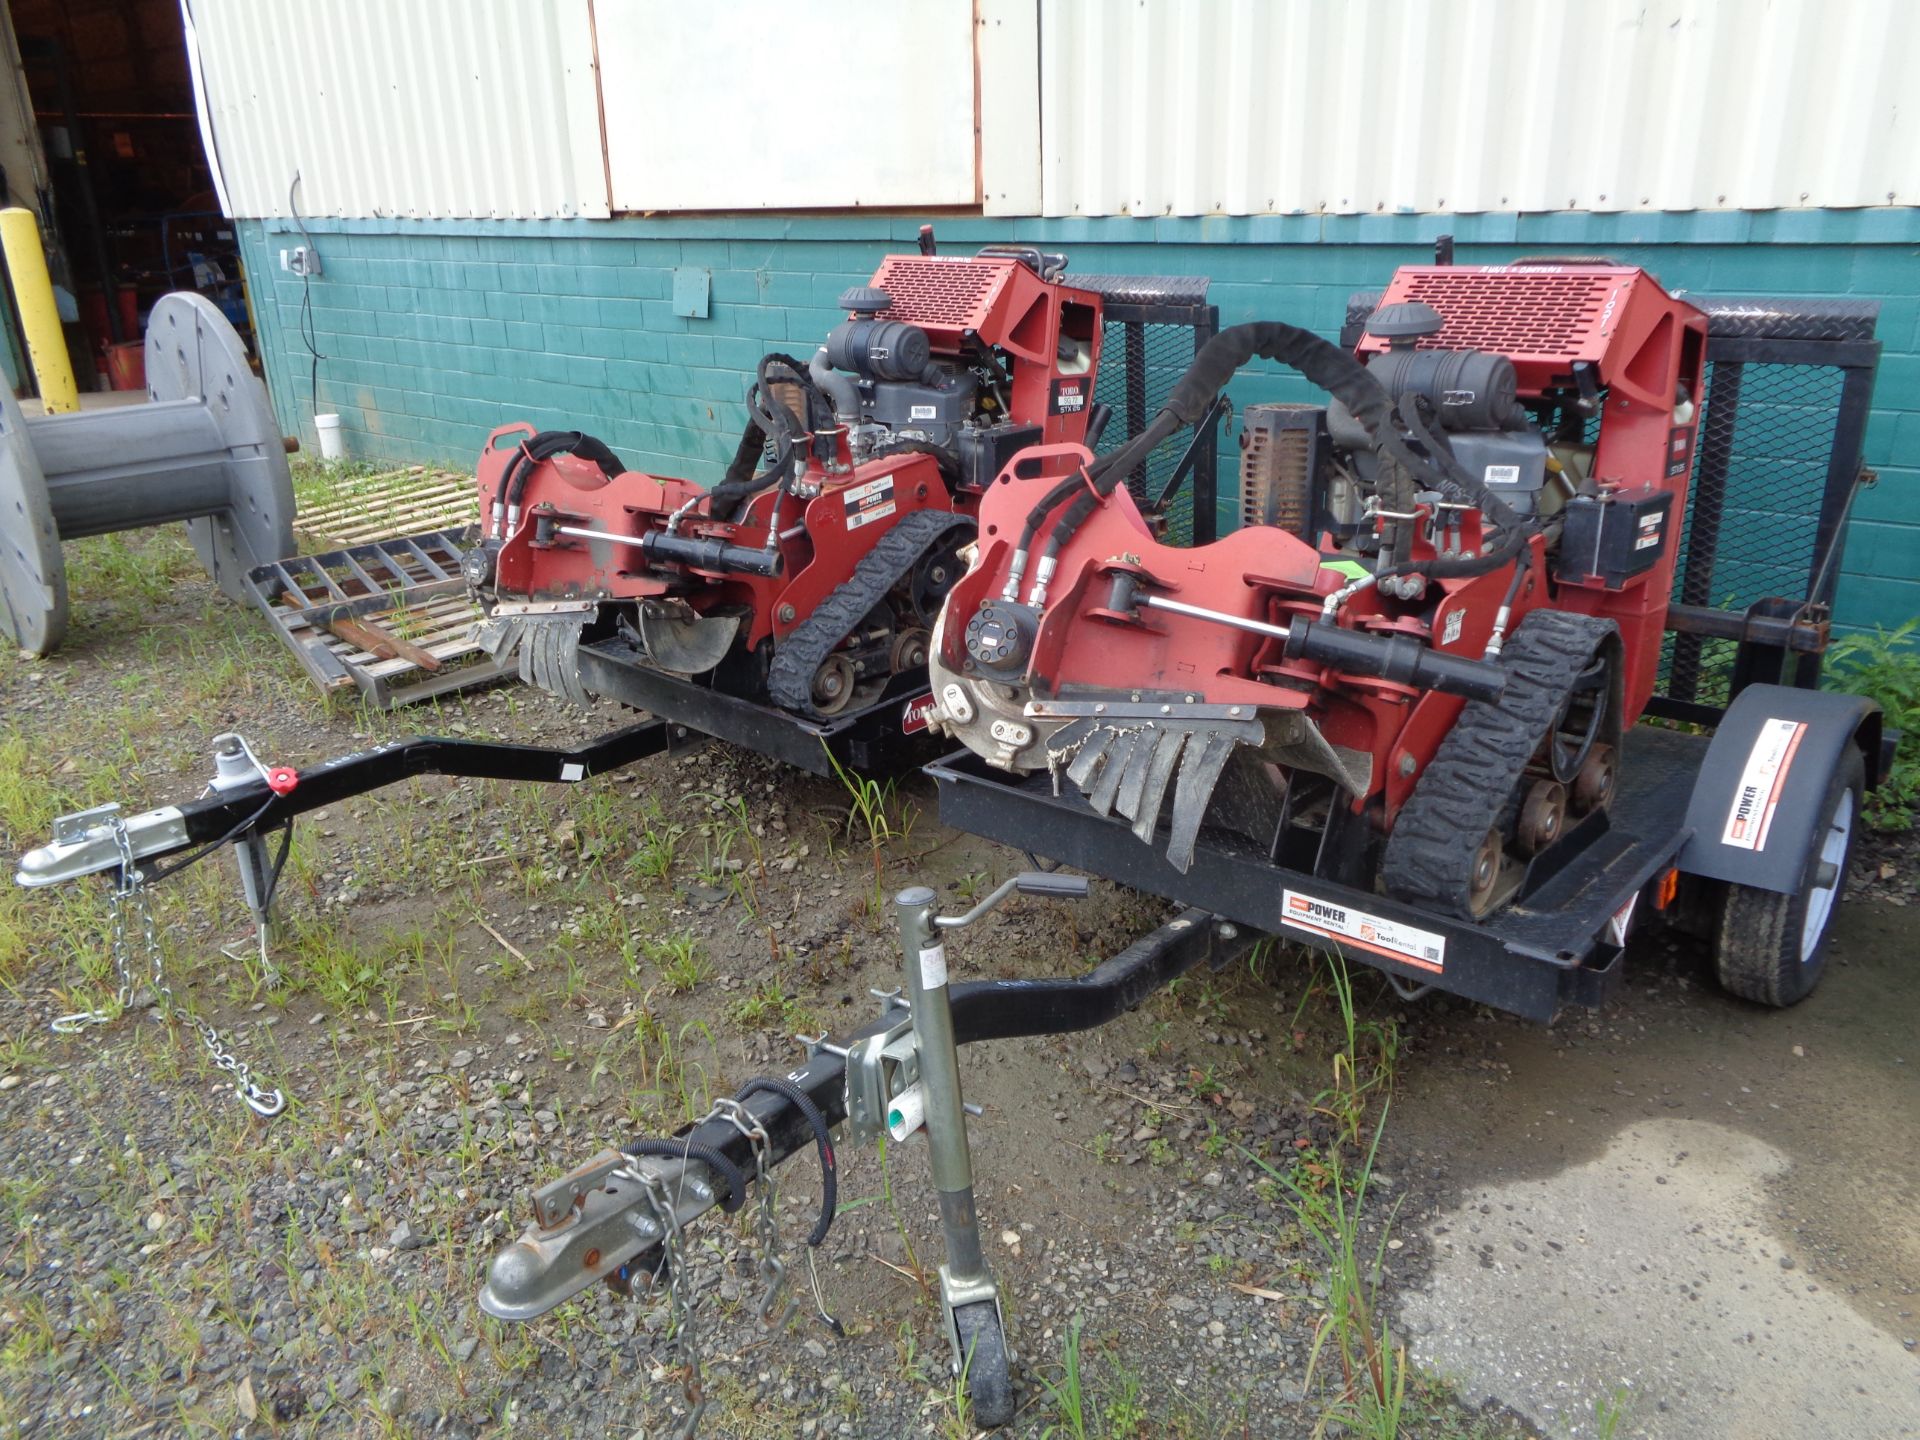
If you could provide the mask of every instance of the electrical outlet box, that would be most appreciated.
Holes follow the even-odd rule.
[[[281,267],[296,275],[306,277],[319,276],[322,272],[321,262],[316,250],[307,246],[300,246],[287,250],[280,250]]]

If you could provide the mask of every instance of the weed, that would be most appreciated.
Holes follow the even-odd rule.
[[[1377,1302],[1389,1228],[1385,1226],[1369,1259],[1360,1239],[1362,1213],[1388,1106],[1384,1108],[1358,1172],[1347,1175],[1337,1146],[1327,1157],[1325,1187],[1310,1189],[1242,1146],[1244,1153],[1283,1189],[1301,1231],[1315,1243],[1327,1265],[1327,1309],[1316,1330],[1307,1368],[1310,1381],[1330,1343],[1341,1368],[1341,1387],[1322,1418],[1376,1440],[1395,1440],[1405,1411],[1408,1371],[1404,1346],[1396,1346]]]
[[[1327,956],[1327,972],[1341,1022],[1344,1045],[1334,1056],[1332,1085],[1316,1097],[1316,1108],[1337,1123],[1342,1143],[1357,1146],[1364,1128],[1369,1098],[1374,1091],[1390,1089],[1398,1050],[1398,1033],[1392,1025],[1358,1018],[1351,979],[1343,957],[1336,952]]]
[[[1870,697],[1882,705],[1885,726],[1903,732],[1892,769],[1864,800],[1863,817],[1877,829],[1902,832],[1912,826],[1915,808],[1920,805],[1920,644],[1915,638],[1920,622],[1919,617],[1907,620],[1890,632],[1877,627],[1873,634],[1855,633],[1837,640],[1826,654],[1826,676],[1833,688]]]
[[[880,781],[845,770],[829,750],[828,757],[831,769],[850,797],[849,831],[856,821],[865,834],[871,857],[874,885],[874,909],[877,914],[882,903],[885,847],[896,839],[905,839],[911,830],[914,818],[911,805],[902,805],[897,823],[894,814],[896,786],[893,780]]]
[[[1624,1418],[1629,1391],[1624,1387],[1619,1387],[1607,1396],[1595,1402],[1594,1413],[1597,1440],[1613,1440]]]
[[[785,991],[782,978],[776,975],[768,978],[733,1007],[733,1018],[741,1024],[758,1028],[775,1028],[795,1032],[806,1029],[812,1022],[812,1015],[795,996],[788,995]]]
[[[1082,1377],[1082,1318],[1075,1315],[1062,1342],[1061,1374],[1057,1381],[1043,1377],[1042,1383],[1059,1419],[1043,1433],[1043,1440],[1088,1440],[1090,1419]]]
[[[642,936],[630,933],[623,938],[620,949],[631,980],[638,981],[643,961],[657,967],[662,982],[672,994],[689,993],[710,975],[711,968],[701,951],[699,938],[690,931],[680,931],[664,936]]]

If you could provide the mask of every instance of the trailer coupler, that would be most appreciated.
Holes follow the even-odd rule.
[[[877,991],[881,1017],[848,1037],[806,1039],[807,1061],[778,1080],[757,1080],[673,1137],[605,1151],[533,1193],[528,1229],[494,1258],[478,1299],[484,1312],[504,1320],[532,1320],[601,1280],[625,1295],[636,1280],[668,1284],[676,1347],[687,1382],[688,1434],[702,1404],[689,1329],[695,1312],[681,1239],[684,1227],[715,1207],[734,1211],[754,1185],[761,1191],[763,1319],[780,1324],[779,1285],[785,1272],[773,1250],[771,1169],[809,1146],[820,1153],[825,1190],[809,1247],[823,1241],[833,1220],[835,1163],[828,1131],[843,1124],[860,1143],[926,1134],[947,1251],[940,1273],[943,1315],[955,1375],[965,1375],[977,1420],[999,1424],[1011,1415],[1010,1360],[998,1292],[980,1247],[966,1121],[956,1055],[959,1044],[1089,1030],[1118,1017],[1203,962],[1220,969],[1259,938],[1204,911],[1187,910],[1082,977],[948,983],[943,933],[972,925],[1014,892],[1072,899],[1088,892],[1082,878],[1035,871],[1011,879],[964,916],[934,916],[934,891],[914,886],[898,895],[905,990]]]

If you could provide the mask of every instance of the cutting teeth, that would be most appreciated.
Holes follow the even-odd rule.
[[[1098,815],[1118,814],[1131,821],[1133,834],[1146,844],[1153,841],[1168,788],[1177,773],[1167,859],[1182,874],[1192,865],[1199,828],[1228,759],[1239,744],[1262,745],[1265,731],[1258,720],[1239,721],[1158,719],[1131,724],[1087,717],[1073,722],[1059,730],[1048,742],[1048,759],[1057,785],[1062,774],[1078,788]]]
[[[583,709],[591,703],[578,674],[578,649],[584,623],[576,616],[490,619],[475,632],[476,641],[499,661],[517,654],[519,676],[523,683],[545,690]]]

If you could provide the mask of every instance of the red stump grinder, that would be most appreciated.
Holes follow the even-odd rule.
[[[862,765],[882,763],[881,744],[923,728],[927,645],[942,599],[962,569],[956,552],[973,537],[979,496],[1016,453],[1032,445],[1088,442],[1101,335],[1102,297],[1062,282],[1063,258],[1016,247],[990,247],[973,258],[897,254],[840,299],[850,314],[808,360],[769,353],[746,390],[749,418],[731,466],[718,486],[624,470],[604,444],[575,432],[537,433],[522,423],[492,433],[479,465],[483,539],[466,557],[466,578],[489,604],[488,646],[500,657],[517,651],[522,678],[580,703],[598,693],[820,771],[830,748]]]
[[[1742,690],[1712,741],[1634,726],[1655,691],[1694,454],[1708,317],[1633,267],[1567,265],[1403,267],[1351,353],[1287,324],[1239,325],[1210,341],[1143,436],[1099,458],[1076,444],[1040,446],[1015,459],[982,500],[979,539],[934,636],[932,720],[985,761],[937,766],[949,821],[1278,933],[1344,950],[1418,985],[1456,990],[1543,1017],[1610,975],[1641,895],[1713,936],[1724,982],[1750,998],[1789,1004],[1811,989],[1843,877],[1861,788],[1878,754],[1878,715],[1866,701],[1767,684]],[[1243,504],[1254,523],[1209,546],[1161,544],[1119,481],[1141,453],[1199,416],[1238,366],[1257,356],[1285,362],[1332,396],[1328,404],[1255,407],[1243,430]]]

